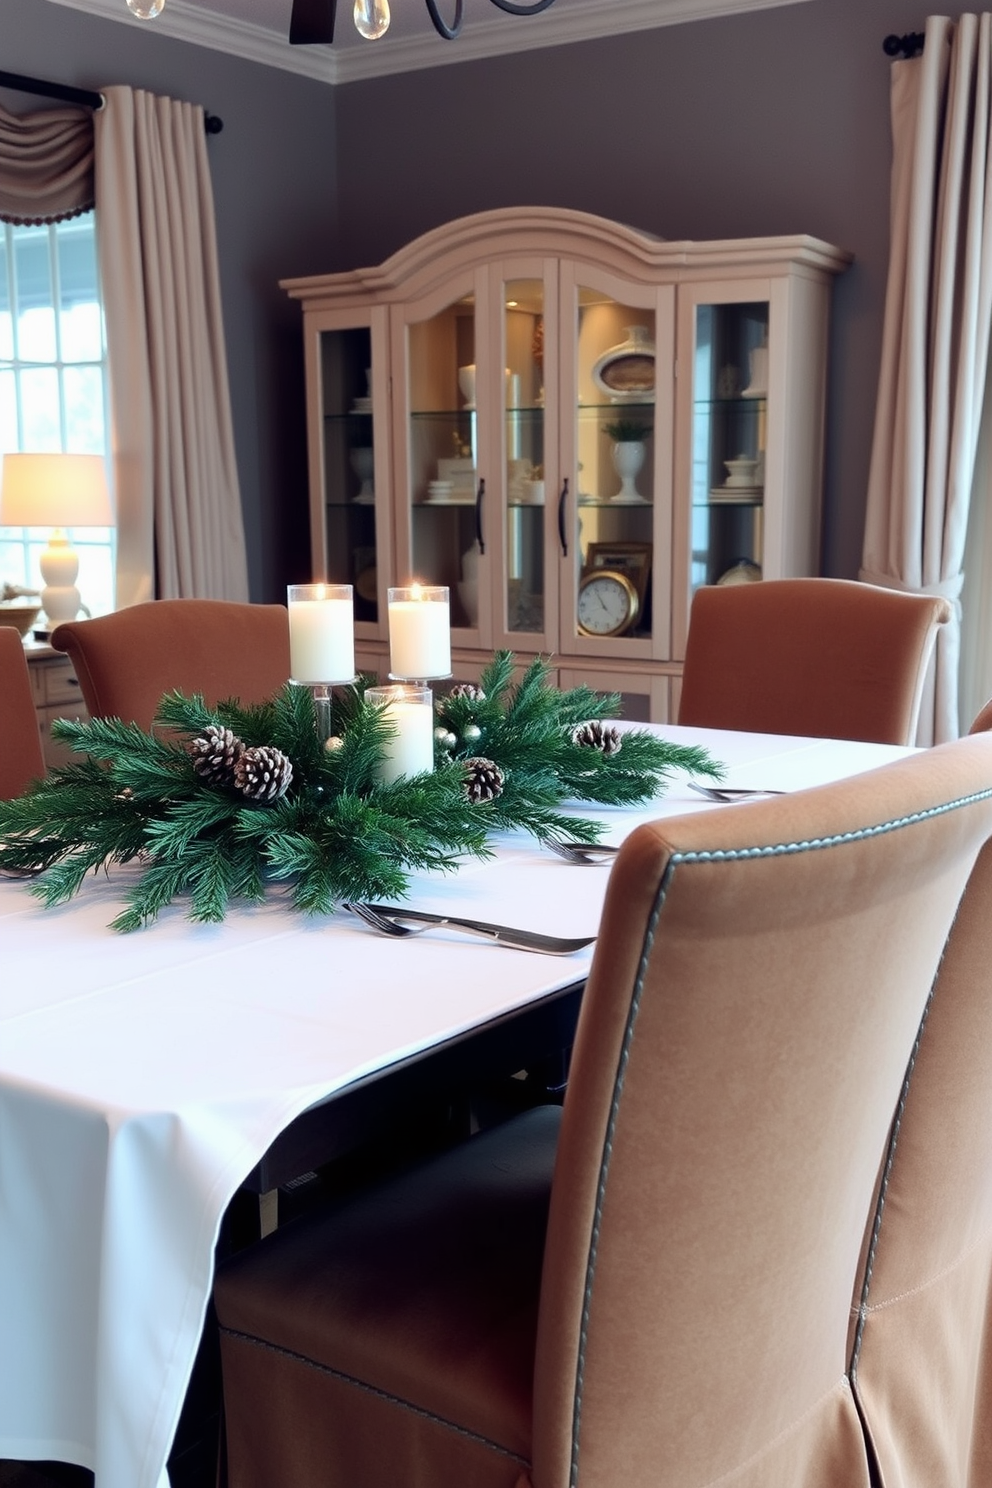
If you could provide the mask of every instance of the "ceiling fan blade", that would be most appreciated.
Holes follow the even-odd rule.
[[[293,0],[289,38],[290,44],[297,45],[329,44],[333,42],[336,5],[336,0]]]

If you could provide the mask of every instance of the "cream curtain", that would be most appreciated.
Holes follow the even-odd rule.
[[[223,333],[212,194],[202,108],[125,87],[105,88],[106,106],[94,117],[98,246],[107,325],[118,520],[117,602],[120,607],[153,597],[248,598],[247,569]]]
[[[21,117],[0,108],[0,220],[18,224],[52,222],[80,214],[94,206],[94,128],[92,111],[88,108],[68,107],[40,111]]]
[[[955,618],[939,632],[929,696],[925,699],[918,742],[925,744],[955,737],[958,731],[958,669],[965,542],[985,388],[992,309],[992,178],[990,174],[990,64],[992,60],[992,16],[965,14],[955,23],[942,16],[927,19],[923,57],[893,63],[891,90],[893,149],[890,262],[861,579],[890,587],[940,594],[955,602]]]

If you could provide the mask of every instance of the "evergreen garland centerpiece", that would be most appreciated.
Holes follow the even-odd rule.
[[[193,922],[220,922],[232,899],[260,902],[268,882],[286,883],[294,906],[306,914],[329,914],[338,901],[402,899],[412,871],[453,871],[463,856],[489,857],[492,834],[520,828],[543,840],[597,841],[601,825],[561,809],[575,800],[618,806],[644,803],[659,793],[674,768],[719,780],[723,769],[702,749],[668,743],[643,730],[620,730],[603,721],[617,714],[620,699],[581,687],[561,692],[548,685],[549,663],[535,660],[514,685],[515,657],[499,651],[477,685],[457,685],[436,704],[435,771],[385,784],[378,778],[391,726],[381,708],[365,700],[366,678],[335,698],[337,736],[325,742],[318,734],[311,689],[289,685],[267,703],[246,707],[230,701],[208,709],[201,697],[170,693],[161,700],[153,733],[115,719],[54,722],[51,733],[83,758],[53,771],[16,800],[0,803],[0,871],[39,876],[31,889],[47,906],[66,902],[78,892],[90,870],[136,861],[142,869],[112,927],[127,932],[148,923],[172,900],[186,897]]]

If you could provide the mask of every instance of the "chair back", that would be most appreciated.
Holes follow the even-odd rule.
[[[69,654],[91,717],[116,717],[149,730],[163,694],[178,689],[188,695],[202,693],[208,706],[233,698],[246,705],[262,702],[282,688],[290,677],[289,615],[285,607],[210,600],[184,599],[145,602],[99,618],[63,623],[52,632],[51,645]]]
[[[45,775],[45,766],[37,716],[23,643],[16,628],[0,625],[0,799],[8,800],[19,796],[33,780]]]
[[[969,727],[969,733],[977,733],[992,730],[992,698],[983,705]]]
[[[614,866],[579,1023],[557,1157],[544,1262],[535,1374],[533,1488],[674,1488],[720,1481],[746,1488],[788,1483],[798,1488],[868,1488],[867,1447],[847,1376],[850,1301],[893,1111],[946,937],[970,871],[992,828],[992,737],[956,741],[828,787],[644,825],[628,839]]]
[[[679,708],[680,725],[861,740],[906,745],[914,743],[927,669],[938,626],[950,619],[950,606],[943,598],[903,593],[853,581],[823,578],[800,578],[731,586],[708,586],[697,589],[692,602]]]
[[[987,847],[979,858],[952,930],[914,1060],[907,1075],[884,1169],[870,1240],[854,1300],[851,1377],[885,1488],[986,1488],[992,1480],[992,976],[992,848]]]

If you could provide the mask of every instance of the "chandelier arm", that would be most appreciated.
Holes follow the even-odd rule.
[[[538,14],[546,10],[553,4],[555,0],[535,0],[529,4],[514,3],[514,0],[491,0],[491,2],[506,13],[517,16],[529,16]]]
[[[461,31],[463,15],[463,0],[456,0],[455,15],[450,27],[441,16],[437,4],[437,0],[426,0],[427,9],[434,26],[438,33],[444,38],[450,40],[456,39]],[[551,0],[542,0],[542,4],[551,3]]]

